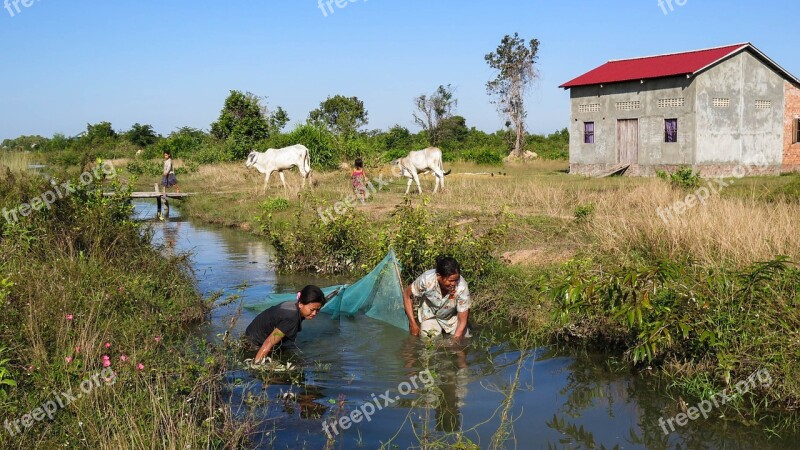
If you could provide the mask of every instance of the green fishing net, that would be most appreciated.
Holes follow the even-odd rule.
[[[408,320],[404,310],[402,293],[403,289],[400,276],[400,265],[391,249],[384,259],[368,274],[356,282],[348,285],[336,285],[322,288],[323,293],[328,297],[332,295],[320,311],[331,315],[334,320],[342,316],[352,317],[361,314],[387,323],[407,331],[408,327]],[[264,301],[246,306],[248,310],[260,311],[283,302],[296,300],[296,292],[287,294],[272,294]]]

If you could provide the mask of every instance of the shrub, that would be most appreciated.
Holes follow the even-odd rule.
[[[487,149],[480,150],[470,150],[462,153],[462,158],[464,161],[473,162],[482,165],[489,165],[493,166],[502,165],[503,161],[503,157],[500,153]]]
[[[592,202],[587,204],[582,204],[577,206],[574,214],[576,222],[580,224],[587,223],[591,218],[595,210],[595,206]]]
[[[672,186],[680,189],[691,190],[698,188],[701,182],[700,172],[694,172],[692,168],[687,166],[683,166],[672,174],[666,174],[666,172],[660,171],[657,172],[658,177],[662,179],[668,179]]]

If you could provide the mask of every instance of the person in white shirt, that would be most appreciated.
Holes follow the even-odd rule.
[[[404,308],[409,321],[409,330],[412,335],[417,336],[422,332],[429,336],[445,334],[452,336],[454,340],[459,341],[464,337],[469,337],[468,324],[469,311],[471,304],[471,299],[467,283],[461,275],[460,265],[453,257],[437,257],[436,269],[428,270],[421,275],[404,290]],[[414,305],[418,306],[415,319]]]

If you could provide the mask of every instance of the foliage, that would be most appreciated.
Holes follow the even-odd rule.
[[[569,133],[567,127],[548,135],[538,135],[534,134],[530,135],[526,138],[526,149],[532,151],[537,154],[539,158],[550,160],[565,160],[569,158]]]
[[[257,142],[269,137],[270,125],[264,113],[264,109],[259,98],[253,94],[232,90],[226,100],[217,121],[211,124],[211,134],[217,138],[226,142],[233,156],[238,159],[244,159],[253,148]]]
[[[565,325],[564,333],[585,338],[596,338],[622,346],[633,363],[657,364],[672,360],[692,361],[695,366],[711,366],[716,379],[723,385],[745,378],[756,370],[767,369],[773,377],[785,377],[783,385],[785,392],[775,392],[775,387],[765,395],[770,398],[797,397],[800,393],[798,379],[794,374],[787,374],[786,360],[782,352],[782,335],[800,326],[800,315],[797,310],[800,269],[783,257],[770,261],[758,263],[739,270],[701,267],[689,260],[677,261],[661,261],[616,267],[609,270],[592,269],[585,263],[572,265],[548,289],[556,303],[555,320]]]
[[[189,127],[183,127],[171,133],[164,139],[147,151],[143,156],[147,158],[162,158],[164,152],[169,152],[173,158],[182,158],[186,155],[196,151],[204,145],[207,139],[206,134],[201,130]]]
[[[313,168],[324,169],[332,169],[337,167],[341,159],[335,144],[333,135],[326,129],[312,124],[301,124],[289,133],[275,136],[260,144],[259,150],[264,151],[268,148],[279,148],[297,144],[305,145],[310,151],[311,164]]]
[[[312,110],[309,114],[309,121],[314,124],[326,128],[338,138],[342,140],[346,140],[354,136],[357,131],[368,123],[368,113],[364,106],[364,103],[356,97],[347,97],[340,95],[335,95],[320,103],[319,108]]]
[[[673,173],[669,174],[663,171],[657,171],[657,176],[662,179],[668,180],[673,187],[686,190],[692,190],[698,188],[702,180],[699,172],[694,172],[692,168],[685,165]]]
[[[496,77],[487,83],[487,93],[496,97],[495,101],[501,114],[507,117],[510,123],[514,126],[516,137],[512,152],[517,156],[521,156],[524,148],[524,140],[525,136],[524,121],[526,114],[524,103],[525,92],[529,85],[539,77],[534,66],[538,58],[539,44],[537,39],[530,40],[527,46],[524,40],[516,32],[513,36],[505,35],[495,52],[490,53],[485,56],[485,60],[490,67],[498,72]]]
[[[6,347],[0,347],[0,403],[5,402],[8,396],[6,389],[9,387],[14,387],[18,384],[11,378],[11,372],[8,366],[10,359],[4,357],[8,350]]]
[[[20,417],[35,410],[45,400],[55,400],[54,393],[77,391],[76,387],[102,371],[105,355],[117,381],[106,385],[100,377],[98,388],[42,424],[34,422],[35,429],[12,436],[0,432],[0,448],[47,448],[64,447],[119,448],[122,443],[145,442],[157,435],[191,448],[219,448],[221,442],[230,442],[232,447],[244,447],[226,406],[220,401],[218,381],[228,369],[210,345],[192,340],[193,327],[188,326],[204,318],[209,306],[197,293],[185,258],[166,258],[150,244],[151,233],[131,218],[132,207],[126,197],[130,191],[114,180],[96,179],[87,186],[72,178],[75,191],[47,207],[12,222],[3,221],[0,242],[0,261],[7,278],[0,284],[4,305],[0,320],[0,340],[6,348],[0,350],[0,405],[5,417]],[[0,207],[11,208],[54,187],[46,179],[7,171],[0,186]],[[62,173],[52,173],[58,184],[68,180]],[[112,197],[102,195],[107,189],[119,193]],[[151,411],[157,411],[159,419],[153,422]],[[5,389],[17,382],[18,389]]]
[[[390,128],[388,132],[382,135],[382,146],[387,150],[399,150],[407,153],[407,152],[411,150],[413,141],[412,135],[408,129],[399,125],[395,125]]]
[[[127,133],[124,133],[124,138],[133,144],[143,148],[155,144],[160,137],[153,129],[151,125],[142,125],[136,122]]]
[[[441,85],[437,88],[435,92],[429,96],[426,94],[422,94],[414,99],[415,106],[418,111],[413,113],[414,120],[416,124],[426,131],[431,146],[436,146],[441,144],[441,130],[442,122],[452,116],[452,112],[457,104],[452,87],[448,84],[447,86]]]
[[[91,124],[87,124],[87,129],[83,139],[88,145],[99,145],[116,140],[117,134],[113,129],[111,123],[105,121],[93,125]]]
[[[586,204],[581,204],[576,207],[574,216],[577,223],[582,224],[587,223],[591,218],[595,210],[595,205],[592,203],[588,203]]]
[[[503,155],[495,151],[487,149],[481,150],[469,150],[461,153],[462,158],[464,161],[473,162],[477,164],[483,165],[498,166],[503,164]]]
[[[342,214],[332,214],[332,220],[315,215],[310,220],[298,212],[293,225],[275,219],[268,210],[261,218],[262,228],[276,249],[277,265],[281,270],[329,273],[366,273],[383,258],[390,247],[394,248],[399,260],[403,266],[403,278],[408,280],[433,267],[437,256],[442,255],[452,256],[461,262],[463,275],[469,279],[479,279],[498,263],[491,251],[505,233],[505,226],[494,227],[484,234],[476,234],[470,227],[459,229],[448,223],[438,223],[424,205],[415,206],[408,200],[404,204],[398,205],[390,223],[380,228],[374,225],[362,212],[352,209]]]
[[[280,197],[272,197],[274,198],[269,198],[262,203],[261,206],[262,210],[266,213],[272,213],[270,212],[280,211],[288,209],[290,205],[288,201],[284,198]]]

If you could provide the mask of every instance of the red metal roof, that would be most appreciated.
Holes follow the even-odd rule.
[[[702,50],[614,61],[610,61],[603,65],[560,86],[564,88],[647,79],[693,74],[745,48],[753,48],[749,43],[741,44]]]

